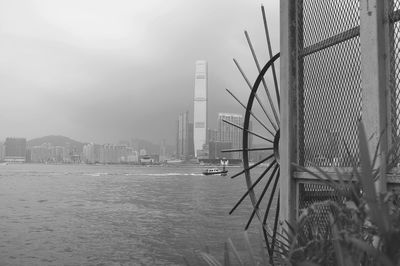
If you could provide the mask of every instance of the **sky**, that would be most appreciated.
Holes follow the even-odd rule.
[[[174,143],[176,136],[176,125],[179,113],[187,111],[193,116],[193,101],[195,60],[208,60],[208,119],[210,128],[215,128],[218,112],[244,113],[244,109],[224,90],[229,89],[245,103],[249,94],[249,89],[231,59],[237,59],[251,81],[255,81],[257,71],[245,38],[244,30],[248,31],[262,66],[268,60],[267,49],[260,5],[265,7],[274,54],[279,51],[279,0],[256,1],[250,0],[35,0],[0,0],[0,142],[7,137],[23,137],[29,139],[50,135],[63,135],[83,142],[112,143],[133,138],[145,139],[156,143],[164,139],[170,144]]]

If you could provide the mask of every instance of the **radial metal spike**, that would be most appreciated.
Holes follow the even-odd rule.
[[[248,110],[255,120],[259,122],[261,126],[263,126],[273,137],[274,135],[274,133],[269,129],[267,127],[260,119],[256,116],[255,115],[251,110]],[[229,90],[227,88],[226,90],[240,105],[245,109],[247,109],[245,105]]]
[[[264,196],[270,185],[275,176],[275,174],[277,170],[279,167],[279,165],[275,165],[274,169],[270,176],[270,177],[261,194],[253,209],[252,213],[249,219],[247,224],[246,225],[245,229],[246,231],[249,227],[253,219],[255,214],[258,209],[261,202],[264,197]]]
[[[267,41],[268,50],[270,58],[274,57],[273,56],[272,51],[272,47],[271,43],[270,38],[268,27],[265,12],[263,4],[262,7],[261,5],[263,19],[265,32]],[[272,71],[275,89],[276,98],[277,98],[278,107],[280,110],[280,95],[278,85],[276,72],[274,63],[271,67],[272,69]]]
[[[229,213],[230,214],[232,214],[234,211],[240,204],[244,199],[254,188],[262,179],[265,175],[276,163],[276,161],[273,161],[267,168],[260,176],[252,185],[240,199],[234,206]]]
[[[245,132],[247,132],[254,136],[256,136],[271,143],[273,143],[273,141],[262,136],[258,135],[258,134],[243,128],[243,127],[240,126],[224,119],[222,119],[223,121],[224,122],[233,126],[237,128],[241,129]]]
[[[262,78],[262,83],[266,93],[272,110],[276,121],[279,126],[279,118],[271,96],[270,94],[264,78]],[[258,62],[257,56],[256,55],[254,49],[247,31],[245,31],[245,35],[249,46],[254,60],[259,73],[261,72],[261,68]]]
[[[255,96],[255,97],[258,103],[261,107],[268,120],[274,128],[276,132],[278,130],[278,126],[275,124],[273,120],[268,113],[265,106],[264,105],[256,93]],[[233,59],[234,62],[239,71],[245,80],[250,90],[252,90],[252,85],[249,81],[246,75],[240,66],[236,59]]]

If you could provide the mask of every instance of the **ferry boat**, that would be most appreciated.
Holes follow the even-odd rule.
[[[203,170],[203,175],[215,175],[226,176],[228,172],[224,167],[222,170],[217,168],[209,168],[204,171]]]
[[[203,170],[203,175],[215,175],[226,176],[228,172],[225,168],[228,164],[229,161],[224,158],[221,161],[221,165],[223,166],[222,170],[218,168],[209,168],[204,171]]]

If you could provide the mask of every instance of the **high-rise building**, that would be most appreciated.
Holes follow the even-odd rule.
[[[243,126],[243,116],[239,114],[219,113],[218,116],[218,141],[225,142],[230,142],[232,145],[232,149],[238,149],[242,147],[242,130],[227,123],[222,120],[228,121],[239,126]],[[241,153],[232,153],[232,159],[241,159]]]
[[[164,138],[160,143],[160,147],[159,158],[160,162],[163,162],[167,160],[166,145],[166,141]]]
[[[212,142],[218,141],[218,131],[214,129],[208,129],[207,132],[207,143]]]
[[[209,147],[209,159],[220,159],[224,158],[227,159],[231,159],[233,154],[231,153],[222,153],[223,150],[227,150],[232,148],[232,142],[215,141],[213,140],[211,141],[210,141],[208,145]]]
[[[42,144],[41,146],[34,146],[30,148],[31,152],[31,154],[30,161],[36,163],[41,163],[50,162],[51,155],[49,150],[46,144]]]
[[[25,162],[26,160],[26,139],[24,138],[6,138],[5,145],[5,161],[20,162]]]
[[[189,125],[189,112],[187,111],[185,112],[180,114],[178,120],[177,144],[177,158],[186,159],[188,158],[189,154],[189,130],[190,132]]]
[[[0,142],[0,162],[3,161],[4,157],[4,144]]]
[[[194,128],[193,132],[194,146],[195,158],[198,154],[198,151],[203,149],[203,145],[207,143],[207,92],[208,88],[207,83],[208,77],[207,62],[202,60],[196,62],[195,78],[194,99]]]
[[[189,125],[188,132],[189,130],[188,137],[188,154],[189,158],[193,158],[195,156],[194,147],[194,138],[193,133],[194,135],[194,130],[193,132],[194,127],[193,123],[190,123],[189,121]]]
[[[97,163],[101,162],[101,158],[102,148],[104,147],[100,146],[102,145],[91,143],[84,145],[83,150],[84,162],[89,163]]]

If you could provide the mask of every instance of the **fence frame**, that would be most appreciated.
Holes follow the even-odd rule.
[[[390,34],[393,34],[392,25],[388,18],[389,8],[393,0],[360,0],[360,26],[351,29],[336,36],[335,41],[342,41],[360,35],[361,55],[362,118],[368,137],[372,136],[369,142],[369,150],[371,159],[378,142],[380,148],[376,166],[381,168],[380,176],[376,184],[377,191],[384,193],[387,187],[386,153],[391,144],[390,81],[389,83],[390,71],[391,41]],[[300,62],[298,48],[300,44],[298,38],[299,27],[297,16],[298,1],[286,0],[280,0],[280,45],[281,57],[280,62],[281,112],[280,161],[281,166],[280,189],[280,220],[282,225],[285,220],[293,224],[298,212],[298,183],[302,180],[306,182],[317,182],[310,174],[303,172],[295,172],[292,163],[297,163],[299,158],[298,149],[300,140],[299,121],[303,118],[299,117],[299,98],[298,100]],[[334,44],[331,37],[323,41],[301,50],[301,55],[324,49]],[[399,12],[394,12],[395,16],[400,14]]]

